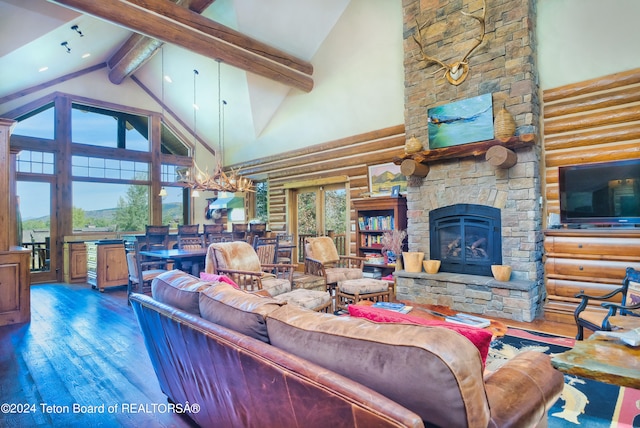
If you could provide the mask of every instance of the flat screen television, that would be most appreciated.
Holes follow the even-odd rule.
[[[563,223],[640,225],[640,159],[587,164],[563,167],[559,167],[560,217]]]

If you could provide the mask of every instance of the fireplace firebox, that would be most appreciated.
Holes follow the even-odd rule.
[[[470,204],[457,204],[432,210],[429,214],[430,236],[430,258],[441,260],[440,271],[447,272],[491,276],[491,264],[502,264],[501,229],[501,214],[499,209],[490,206]]]

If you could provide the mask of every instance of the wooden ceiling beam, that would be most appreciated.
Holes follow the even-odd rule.
[[[134,33],[129,38],[107,61],[109,72],[108,76],[110,81],[114,84],[118,85],[122,83],[125,78],[133,74],[150,59],[154,56],[157,51],[164,43],[153,38],[136,33]],[[171,0],[181,7],[187,8],[200,15],[214,0]]]
[[[313,80],[311,76],[313,69],[311,64],[208,19],[192,11],[167,0],[49,0],[55,3],[65,6],[83,13],[95,16],[157,40],[180,46],[191,51],[213,59],[219,59],[230,65],[304,91],[309,93],[313,87]],[[138,45],[141,54],[149,49]]]

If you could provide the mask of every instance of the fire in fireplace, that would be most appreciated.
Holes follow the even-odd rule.
[[[470,204],[457,204],[432,210],[429,214],[430,234],[430,258],[441,260],[440,271],[447,272],[491,276],[491,264],[502,264],[501,231],[501,219],[500,210],[489,206]]]

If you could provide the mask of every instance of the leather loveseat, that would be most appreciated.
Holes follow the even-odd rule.
[[[491,374],[484,374],[479,350],[464,336],[446,328],[392,323],[377,323],[360,318],[320,313],[237,289],[227,284],[205,282],[178,271],[171,271],[156,278],[152,284],[153,297],[133,293],[131,301],[145,339],[146,347],[163,391],[173,403],[199,405],[189,416],[201,426],[248,427],[387,427],[395,426],[498,427],[546,426],[548,410],[558,398],[563,386],[563,376],[551,367],[548,355],[536,352],[522,353]]]

